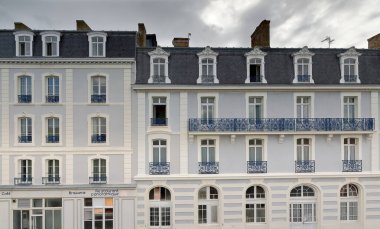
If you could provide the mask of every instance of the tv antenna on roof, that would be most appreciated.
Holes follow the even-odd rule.
[[[333,39],[332,40],[330,36],[326,36],[326,38],[320,42],[324,42],[327,41],[329,46],[330,49],[331,43],[332,43],[336,40]]]

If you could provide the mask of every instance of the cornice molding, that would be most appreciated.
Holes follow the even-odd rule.
[[[245,54],[246,57],[257,56],[262,57],[267,55],[267,53],[262,51],[260,48],[256,47],[254,47],[254,49],[246,53]]]
[[[292,56],[305,56],[310,57],[316,54],[314,54],[314,53],[309,50],[307,46],[304,46],[302,49],[297,52],[293,53]]]
[[[360,54],[362,53],[357,52],[355,47],[353,46],[354,47],[350,47],[346,52],[336,55],[339,57],[357,57],[363,54]]]
[[[4,58],[0,58],[0,64],[122,64],[135,63],[135,60],[132,58],[10,58],[12,59]]]
[[[214,57],[218,56],[218,53],[214,51],[209,47],[211,46],[206,46],[205,49],[198,53],[196,54],[199,56],[216,56]]]
[[[150,52],[148,52],[149,56],[168,56],[171,54],[169,53],[164,50],[159,46],[157,46],[156,49]]]

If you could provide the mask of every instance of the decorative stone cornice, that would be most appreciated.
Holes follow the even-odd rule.
[[[214,51],[209,47],[211,46],[206,46],[204,50],[196,54],[199,56],[216,56],[214,57],[218,56],[218,53]]]
[[[14,58],[0,58],[0,64],[112,64],[110,65],[117,64],[122,64],[135,63],[135,60],[132,58],[66,58]]]
[[[150,52],[148,52],[149,56],[168,56],[171,54],[169,53],[164,50],[159,46],[157,46],[156,49]]]
[[[246,57],[251,56],[258,56],[262,57],[267,55],[267,53],[262,51],[260,48],[256,47],[254,47],[254,49],[246,53],[245,54]]]
[[[302,49],[297,52],[293,53],[292,56],[305,56],[310,57],[316,54],[314,54],[314,53],[309,50],[307,46],[304,46]]]
[[[357,52],[354,46],[352,47],[350,47],[346,52],[336,55],[339,57],[357,57],[361,55],[361,53]]]

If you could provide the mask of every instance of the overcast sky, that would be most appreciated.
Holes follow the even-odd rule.
[[[159,45],[164,46],[172,46],[171,42],[174,37],[187,37],[187,33],[191,33],[190,47],[203,47],[208,45],[216,47],[250,47],[250,35],[261,21],[266,19],[271,21],[271,47],[301,47],[306,45],[310,47],[327,47],[328,43],[320,43],[326,36],[330,36],[335,40],[331,47],[344,48],[354,46],[361,48],[366,48],[368,38],[380,33],[380,0],[374,0],[0,0],[0,29],[13,29],[13,22],[19,21],[24,23],[33,29],[44,29],[71,30],[75,29],[75,19],[84,19],[93,30],[137,30],[137,22],[144,22],[148,33],[156,33]]]

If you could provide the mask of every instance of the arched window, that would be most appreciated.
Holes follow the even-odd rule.
[[[246,221],[247,223],[256,222],[265,222],[265,197],[266,199],[265,190],[260,186],[252,186],[246,190]]]
[[[23,75],[18,77],[18,103],[31,103],[32,101],[32,80],[31,76]]]
[[[50,75],[46,77],[45,83],[46,103],[59,103],[59,98],[60,90],[59,92],[60,86],[59,78],[58,76]]]
[[[356,185],[352,184],[346,184],[341,188],[340,193],[340,201],[341,199],[340,206],[340,219],[343,220],[357,220],[358,218],[358,209],[359,195],[358,188]]]
[[[150,227],[169,227],[171,224],[171,194],[169,190],[163,187],[156,187],[152,189],[151,189],[149,193],[149,204],[150,208],[149,211],[149,222]]]
[[[201,224],[213,224],[218,223],[218,193],[217,189],[213,187],[208,186],[200,189],[198,193],[198,223]]]
[[[289,203],[290,221],[292,223],[316,223],[316,197],[314,189],[308,186],[304,185],[300,185],[292,189],[290,193],[290,205]]]
[[[106,77],[104,76],[92,76],[91,79],[91,84],[92,88],[91,92],[91,103],[106,103],[107,99],[106,95],[107,95],[106,81]]]

